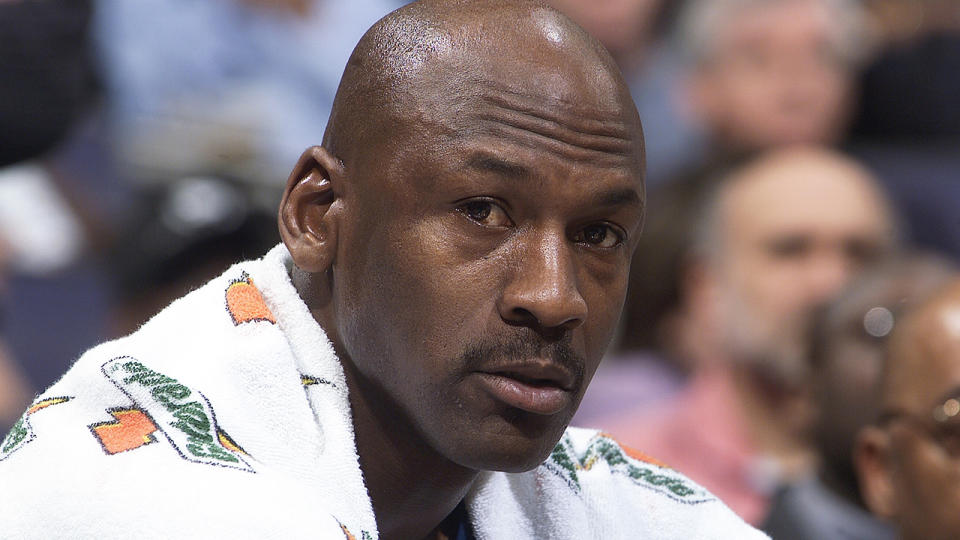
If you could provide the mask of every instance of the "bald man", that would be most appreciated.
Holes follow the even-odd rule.
[[[0,446],[0,524],[16,538],[84,537],[417,538],[752,538],[762,536],[739,520],[716,498],[677,472],[596,432],[565,429],[613,333],[623,302],[629,264],[644,214],[643,143],[639,119],[611,58],[597,42],[558,13],[537,3],[496,1],[432,2],[409,4],[378,22],[360,41],[345,71],[323,143],[306,151],[291,172],[278,217],[283,243],[261,260],[243,262],[161,312],[132,336],[92,349],[56,384],[35,401]]]
[[[598,417],[591,423],[621,438],[623,442],[651,452],[714,491],[747,521],[761,524],[776,486],[808,473],[814,459],[805,436],[813,414],[807,390],[808,370],[804,340],[807,323],[814,307],[830,298],[857,272],[890,251],[894,243],[894,224],[885,200],[871,176],[852,160],[834,151],[817,147],[797,146],[768,151],[720,172],[718,177],[706,177],[714,190],[701,210],[695,238],[683,249],[684,266],[679,269],[682,304],[664,320],[663,334],[673,342],[663,344],[666,351],[682,353],[692,372],[684,389],[654,409],[647,404]],[[630,306],[626,332],[642,308],[643,304]],[[598,386],[588,392],[587,403],[605,390]]]
[[[866,503],[873,513],[894,523],[902,539],[944,540],[960,538],[960,399],[960,281],[955,281],[895,325],[881,379],[880,413],[877,425],[861,430],[854,456],[862,492]]]

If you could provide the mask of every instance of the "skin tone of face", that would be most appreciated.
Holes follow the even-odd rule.
[[[879,401],[879,383],[889,329],[882,315],[891,314],[893,327],[904,311],[948,283],[953,276],[953,269],[943,262],[933,258],[912,256],[888,264],[871,273],[846,290],[842,297],[827,309],[822,349],[814,371],[815,401],[820,409],[816,432],[822,458],[821,477],[829,487],[849,500],[862,504],[852,460],[857,432],[876,418]]]
[[[793,148],[772,152],[735,175],[721,194],[717,262],[712,271],[728,340],[727,345],[735,357],[765,363],[772,375],[787,383],[797,380],[804,374],[803,335],[811,308],[835,294],[857,270],[886,251],[891,243],[891,223],[886,205],[866,171],[842,156],[829,151],[810,148]]]
[[[851,82],[850,70],[840,58],[835,41],[836,23],[830,10],[822,0],[787,0],[757,5],[729,17],[714,40],[712,54],[691,76],[690,92],[694,111],[702,120],[720,145],[735,149],[756,149],[785,144],[833,142],[839,135],[846,121]]]
[[[954,416],[941,422],[934,420],[933,410],[950,398],[960,398],[960,284],[955,282],[934,299],[911,314],[901,327],[895,330],[890,346],[888,363],[883,380],[882,410],[904,412],[880,427],[871,427],[861,431],[855,456],[862,491],[869,507],[876,514],[897,523],[902,538],[943,540],[960,537],[960,457],[952,455],[934,433],[951,433],[954,440],[960,440],[960,417]]]
[[[443,28],[439,35],[423,35],[410,47],[416,57],[356,93],[372,103],[344,122],[335,110],[324,146],[307,150],[291,177],[281,211],[281,232],[299,270],[293,280],[342,359],[349,386],[360,462],[383,538],[419,538],[430,532],[454,509],[481,470],[523,471],[535,467],[550,453],[570,419],[612,335],[624,299],[629,263],[643,217],[642,137],[636,111],[611,60],[593,40],[553,11],[526,3],[469,2],[462,4],[435,2],[405,8]],[[396,16],[380,28],[416,27],[418,21]],[[354,108],[347,96],[336,106]],[[372,43],[394,40],[388,33]]]

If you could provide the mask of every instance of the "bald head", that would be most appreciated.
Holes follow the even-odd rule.
[[[800,146],[769,151],[726,176],[707,211],[699,243],[711,275],[715,276],[732,356],[752,360],[783,380],[802,380],[806,369],[805,328],[813,307],[834,295],[858,269],[889,251],[893,240],[893,221],[884,197],[868,172],[852,160],[830,149]]]
[[[907,316],[903,324],[892,335],[888,361],[885,368],[882,400],[884,407],[890,409],[921,410],[932,407],[941,396],[960,388],[960,281],[955,281]]]
[[[882,376],[881,393],[881,412],[878,425],[861,429],[855,452],[855,460],[865,500],[872,511],[896,524],[903,540],[960,538],[960,469],[956,466],[960,458],[960,301],[960,279],[955,279],[909,313],[894,327]]]
[[[493,0],[445,1],[418,1],[396,10],[375,24],[358,43],[344,72],[324,139],[324,146],[349,165],[366,151],[397,138],[408,138],[416,131],[429,130],[432,139],[491,128],[479,122],[491,108],[506,107],[538,118],[511,118],[512,127],[551,137],[559,134],[573,145],[601,151],[593,154],[581,153],[585,159],[595,159],[607,152],[630,156],[641,168],[643,148],[639,121],[629,93],[612,58],[598,42],[559,12],[538,2]],[[588,114],[566,126],[558,126],[560,108]]]

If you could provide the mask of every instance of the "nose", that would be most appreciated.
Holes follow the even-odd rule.
[[[844,257],[842,253],[825,253],[816,258],[808,269],[810,292],[813,302],[820,302],[828,299],[840,291],[849,279],[853,270],[852,265]]]
[[[584,322],[587,315],[587,304],[578,286],[576,257],[562,232],[539,234],[520,242],[515,264],[502,293],[498,307],[502,318],[509,323],[527,326],[539,331],[566,331],[574,329]]]

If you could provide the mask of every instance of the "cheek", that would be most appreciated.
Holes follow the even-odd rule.
[[[416,359],[416,364],[423,366],[446,361],[461,354],[465,343],[477,337],[477,328],[488,318],[492,308],[492,281],[496,278],[493,264],[482,265],[477,261],[469,261],[455,248],[456,240],[446,235],[438,234],[433,223],[426,221],[406,227],[393,227],[379,239],[372,242],[368,252],[377,255],[366,266],[366,273],[376,277],[376,286],[364,294],[367,305],[376,307],[367,310],[368,326],[378,326],[368,330],[368,334],[391,343],[392,352],[404,359]]]

